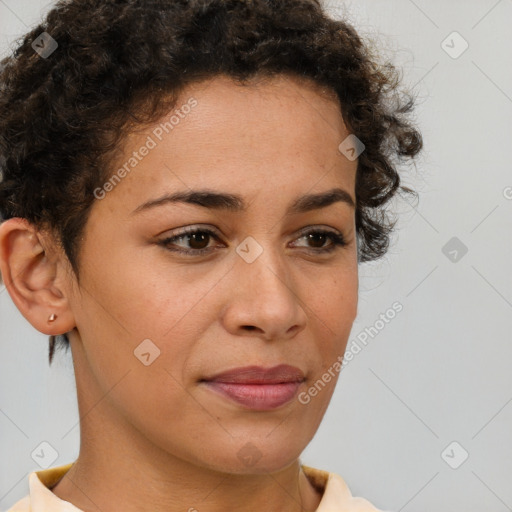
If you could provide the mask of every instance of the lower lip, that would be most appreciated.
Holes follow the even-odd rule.
[[[271,384],[246,384],[230,383],[210,381],[205,383],[209,388],[246,407],[253,410],[271,410],[279,407],[289,402],[294,398],[301,383],[299,382],[294,382]]]

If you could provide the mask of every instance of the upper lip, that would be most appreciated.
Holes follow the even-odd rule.
[[[276,366],[268,368],[257,366],[248,366],[231,369],[207,378],[202,379],[202,381],[247,384],[271,384],[295,382],[302,382],[304,379],[304,374],[299,368],[285,364],[281,364]]]

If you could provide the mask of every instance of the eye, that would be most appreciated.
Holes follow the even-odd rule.
[[[347,242],[342,234],[337,232],[317,229],[311,229],[303,234],[298,240],[304,239],[308,243],[312,243],[314,248],[308,247],[306,248],[314,253],[329,253],[333,251],[337,248],[346,246]],[[324,244],[330,240],[331,242],[326,246]]]
[[[214,239],[220,241],[219,236],[213,231],[207,228],[187,227],[174,236],[159,241],[158,244],[171,251],[192,256],[198,256],[213,252],[217,248],[210,246],[210,242]],[[307,244],[313,244],[304,248],[310,252],[318,254],[329,253],[338,248],[346,246],[347,244],[343,235],[337,232],[323,229],[310,229],[307,231],[303,231],[301,235],[297,240],[305,240]]]
[[[215,232],[209,229],[203,228],[184,228],[181,232],[174,236],[160,241],[159,244],[172,251],[185,254],[196,255],[201,255],[212,251],[212,248],[208,246],[212,238],[219,240],[219,238]],[[179,248],[179,242],[189,244],[189,248]]]

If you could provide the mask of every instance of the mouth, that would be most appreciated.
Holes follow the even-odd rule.
[[[200,380],[210,390],[233,402],[237,403],[250,410],[266,411],[278,408],[291,401],[295,396],[301,384],[305,379],[304,374],[299,368],[284,364],[269,368],[250,366],[237,368]]]

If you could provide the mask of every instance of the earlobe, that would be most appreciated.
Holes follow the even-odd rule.
[[[52,335],[62,334],[71,330],[75,325],[73,316],[66,295],[66,291],[61,262],[58,257],[50,257],[49,251],[51,242],[47,236],[39,231],[25,219],[19,218],[12,218],[0,224],[0,269],[4,283],[13,301],[24,317],[39,331],[45,334]]]

